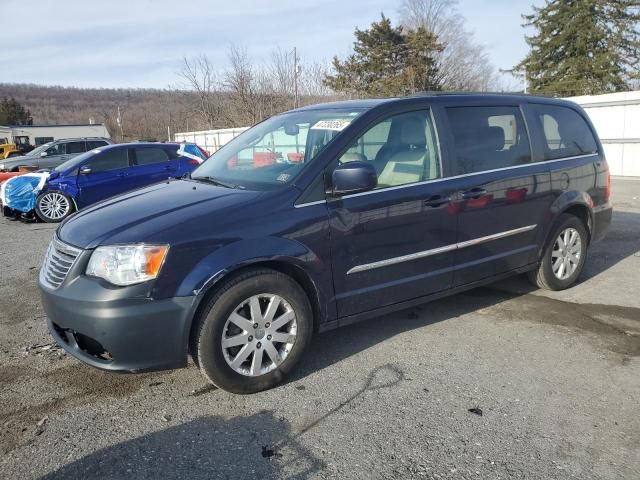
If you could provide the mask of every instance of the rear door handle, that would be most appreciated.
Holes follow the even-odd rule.
[[[433,195],[424,201],[424,206],[435,208],[447,203],[451,202],[451,197],[445,197],[441,195]]]
[[[480,187],[476,187],[476,188],[471,189],[462,193],[462,198],[466,200],[471,199],[475,199],[479,198],[487,193],[486,189]]]

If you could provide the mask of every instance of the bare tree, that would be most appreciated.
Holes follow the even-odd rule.
[[[202,55],[189,59],[185,57],[183,60],[183,66],[181,70],[178,74],[186,83],[183,87],[196,94],[195,98],[189,95],[189,99],[193,103],[192,110],[207,125],[212,128],[219,122],[222,111],[222,101],[219,94],[219,90],[220,80],[209,59],[206,55]]]
[[[438,42],[444,46],[444,50],[437,55],[437,62],[440,83],[445,90],[477,91],[484,91],[498,88],[498,76],[495,68],[489,60],[487,52],[483,46],[476,43],[471,32],[466,28],[464,19],[458,10],[459,0],[403,0],[399,10],[402,25],[406,28],[413,30],[422,27],[436,35]]]

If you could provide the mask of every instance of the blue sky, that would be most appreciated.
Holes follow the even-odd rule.
[[[344,56],[350,52],[355,27],[365,28],[383,12],[393,20],[397,19],[400,0],[235,0],[231,1],[205,0],[102,0],[0,0],[5,19],[13,18],[20,21],[5,22],[0,32],[0,42],[4,67],[0,81],[86,87],[145,87],[166,88],[179,82],[176,73],[184,56],[207,54],[220,69],[224,69],[229,43],[245,47],[255,62],[265,59],[274,47],[289,49],[296,45],[302,61],[329,61],[334,54]],[[479,42],[485,45],[496,68],[510,68],[527,53],[520,14],[531,12],[531,3],[540,5],[543,0],[460,0],[460,10]]]

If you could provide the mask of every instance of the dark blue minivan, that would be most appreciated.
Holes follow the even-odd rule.
[[[170,177],[181,177],[195,168],[204,160],[194,155],[185,153],[184,144],[135,143],[131,144],[107,145],[89,151],[65,162],[53,169],[44,188],[36,200],[35,212],[42,221],[53,223],[62,221],[72,213],[109,197],[165,180]]]
[[[444,94],[391,99],[347,101],[305,107],[270,118],[235,138],[184,179],[160,183],[104,201],[73,215],[57,229],[38,278],[51,336],[72,355],[95,367],[113,371],[141,371],[184,367],[190,355],[211,383],[233,392],[255,392],[277,385],[304,356],[313,334],[469,289],[514,274],[526,273],[537,286],[560,291],[574,284],[582,270],[590,243],[603,237],[612,217],[609,171],[599,139],[583,110],[571,102],[529,96]]]

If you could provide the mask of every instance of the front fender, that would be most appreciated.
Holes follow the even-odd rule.
[[[281,265],[285,264],[302,270],[313,285],[316,297],[315,301],[319,308],[319,315],[322,320],[336,314],[328,304],[333,292],[323,291],[323,286],[327,285],[332,286],[331,277],[331,266],[324,263],[318,255],[309,248],[298,242],[290,239],[275,237],[259,238],[245,239],[217,248],[199,261],[186,276],[178,287],[176,296],[193,296],[194,300],[189,322],[185,325],[184,338],[185,343],[189,337],[194,316],[206,295],[217,285],[235,271],[254,265],[276,262]]]
[[[330,265],[325,265],[317,254],[304,245],[296,241],[284,238],[274,237],[266,237],[241,240],[218,248],[200,260],[184,279],[177,289],[177,296],[197,295],[208,290],[226,275],[238,269],[263,262],[272,261],[284,262],[303,269],[318,286],[323,272],[330,271]]]

